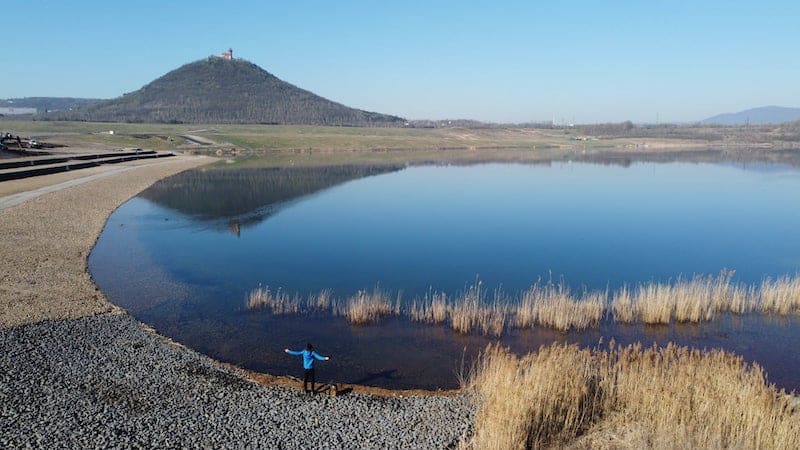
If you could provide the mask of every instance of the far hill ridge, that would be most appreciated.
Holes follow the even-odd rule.
[[[800,120],[800,108],[795,108],[775,106],[763,106],[765,107],[754,108],[735,113],[720,114],[703,120],[700,122],[704,124],[729,125],[751,125],[780,124]]]
[[[246,60],[212,56],[185,65],[162,76],[138,90],[114,99],[99,102],[73,111],[50,114],[47,118],[59,120],[77,120],[115,122],[175,123],[202,123],[344,125],[365,126],[397,125],[404,122],[403,118],[350,108],[326,99],[281,80],[258,66]]]

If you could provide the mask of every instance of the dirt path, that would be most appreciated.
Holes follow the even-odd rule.
[[[87,175],[83,173],[42,186],[36,186],[44,180],[28,181],[31,188],[0,198],[0,327],[8,327],[50,319],[83,317],[116,310],[95,286],[86,270],[87,258],[108,217],[120,204],[161,178],[214,161],[210,158],[196,157],[176,157],[154,163],[128,165]],[[13,191],[15,185],[4,186],[5,191]]]
[[[208,146],[217,145],[217,143],[209,139],[200,136],[188,134],[184,134],[179,136],[186,140],[199,145],[204,145]]]

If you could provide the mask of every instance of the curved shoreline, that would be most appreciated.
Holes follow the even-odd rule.
[[[0,211],[0,397],[0,448],[65,446],[87,448],[129,447],[298,448],[320,447],[347,448],[455,448],[473,433],[477,407],[469,393],[457,392],[396,391],[356,387],[353,392],[336,398],[303,395],[292,378],[256,373],[221,363],[160,335],[108,301],[93,283],[86,269],[87,257],[113,210],[157,180],[211,160],[185,158],[154,167],[131,170],[38,197]]]
[[[355,386],[350,394],[332,399],[322,395],[312,399],[303,395],[292,378],[260,374],[215,361],[159,335],[112,303],[98,290],[87,271],[87,257],[114,209],[163,177],[214,161],[209,158],[180,158],[88,180],[51,191],[0,210],[0,323],[0,447],[63,445],[86,447],[131,446],[189,446],[238,447],[249,445],[300,449],[312,442],[343,448],[370,446],[394,448],[454,447],[470,431],[475,409],[470,399],[457,391],[437,392],[388,390]]]
[[[165,162],[145,164],[138,162],[106,172],[98,173],[62,181],[64,177],[50,176],[54,184],[47,184],[48,177],[40,177],[35,184],[46,186],[0,198],[0,236],[6,236],[0,242],[0,252],[4,257],[4,270],[0,292],[0,328],[29,324],[48,319],[76,318],[114,312],[126,313],[124,309],[110,302],[94,283],[88,271],[87,258],[112,213],[121,205],[157,181],[180,172],[215,162],[215,158],[199,157],[179,157]],[[359,386],[349,386],[355,392],[387,396],[428,395],[455,395],[459,391],[396,390]],[[284,386],[295,385],[295,379],[251,371],[219,362],[258,383]],[[55,279],[44,273],[45,269],[67,274],[64,278]],[[44,250],[60,246],[67,247],[56,255]],[[144,327],[152,333],[158,334],[148,326]],[[62,220],[64,216],[74,220]]]

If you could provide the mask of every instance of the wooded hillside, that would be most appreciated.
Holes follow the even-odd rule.
[[[253,63],[240,59],[228,60],[214,56],[187,64],[153,81],[137,91],[126,94],[121,97],[93,104],[81,109],[50,114],[46,118],[58,120],[75,120],[121,122],[172,123],[243,123],[334,125],[356,125],[361,126],[398,124],[405,122],[402,118],[350,108],[323,98],[279,79]]]

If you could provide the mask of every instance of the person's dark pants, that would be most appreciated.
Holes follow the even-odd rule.
[[[315,371],[312,367],[312,369],[304,369],[304,391],[313,393],[315,392]],[[309,381],[311,385],[311,390],[309,392],[308,386]]]

